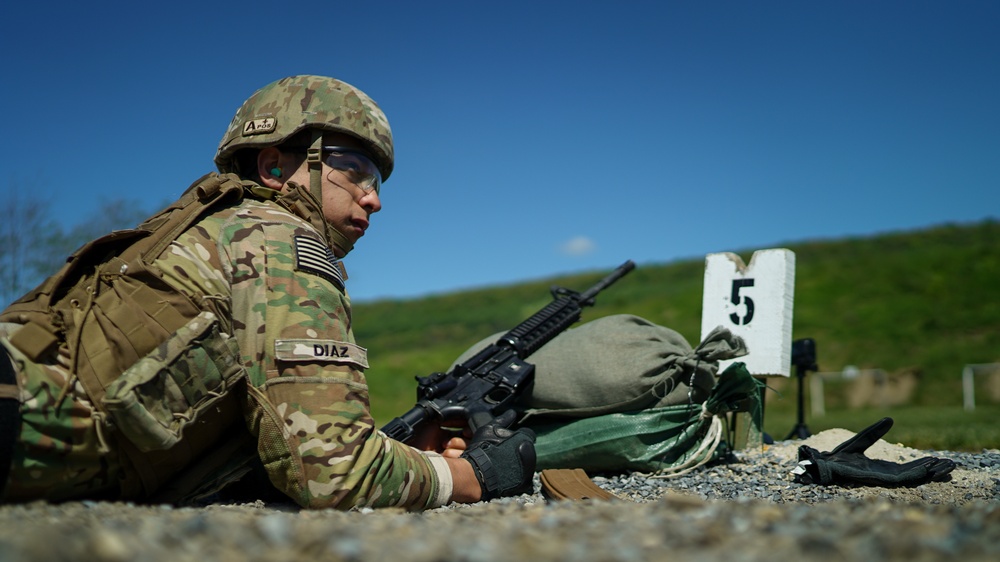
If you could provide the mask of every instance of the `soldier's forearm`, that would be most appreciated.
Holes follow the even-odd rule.
[[[471,503],[480,501],[482,492],[480,485],[475,475],[474,469],[469,461],[459,458],[446,458],[452,474],[453,486],[452,501],[462,503]]]

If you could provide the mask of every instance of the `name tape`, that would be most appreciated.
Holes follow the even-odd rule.
[[[329,362],[341,364],[352,364],[365,369],[369,367],[366,349],[355,344],[333,340],[299,339],[292,339],[288,340],[277,340],[275,344],[275,353],[276,359],[284,361],[292,361]]]

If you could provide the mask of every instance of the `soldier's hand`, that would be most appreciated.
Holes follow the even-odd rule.
[[[415,448],[422,451],[431,451],[439,453],[448,458],[458,458],[466,450],[468,445],[467,441],[472,437],[472,431],[463,423],[456,421],[440,425],[430,424],[424,424],[415,432],[412,439],[407,442]]]
[[[461,458],[468,460],[471,464],[481,488],[483,501],[498,497],[531,492],[536,462],[536,456],[534,446],[535,434],[529,429],[512,430],[508,428],[514,421],[516,416],[513,411],[509,411],[477,429]]]
[[[468,443],[465,438],[457,437],[451,437],[445,444],[444,448],[441,452],[442,456],[449,458],[460,458],[468,448]]]

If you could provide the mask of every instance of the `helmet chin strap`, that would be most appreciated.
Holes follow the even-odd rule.
[[[306,220],[323,234],[328,246],[335,250],[338,250],[341,257],[346,256],[354,247],[345,236],[323,218],[321,200],[316,199],[309,188],[295,182],[287,182],[286,187],[274,201],[294,214]]]
[[[328,242],[330,242],[332,248],[337,249],[342,253],[341,258],[345,256],[353,249],[353,245],[348,240],[339,230],[324,221],[326,227],[325,231]]]
[[[319,208],[322,212],[322,145],[323,135],[322,130],[317,129],[313,129],[311,142],[310,146],[307,150],[307,163],[310,175],[310,191],[313,196],[320,204]]]
[[[313,129],[311,143],[307,151],[307,163],[310,175],[310,185],[307,194],[305,189],[297,189],[301,186],[292,185],[294,191],[302,191],[302,199],[312,199],[313,205],[318,212],[319,220],[322,224],[321,228],[314,221],[310,221],[324,233],[329,246],[340,251],[345,257],[354,247],[343,234],[333,226],[326,222],[323,211],[322,179],[323,165],[322,151],[323,131],[319,129]]]

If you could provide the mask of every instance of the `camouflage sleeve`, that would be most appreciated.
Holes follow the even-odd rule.
[[[304,507],[400,506],[415,510],[436,506],[451,500],[451,474],[442,457],[426,454],[388,438],[373,426],[364,369],[368,367],[366,350],[355,343],[351,326],[350,304],[333,257],[311,226],[275,206],[254,203],[237,212],[221,225],[216,239],[221,268],[230,279],[233,327],[250,379],[247,406],[247,423],[258,442],[258,452],[273,484]]]

